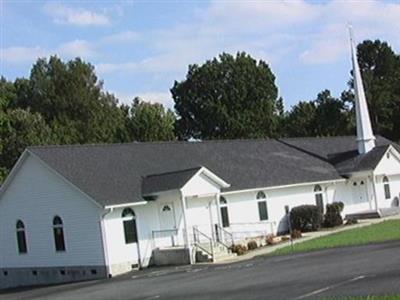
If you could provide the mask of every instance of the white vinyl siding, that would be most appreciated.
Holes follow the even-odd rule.
[[[64,266],[100,266],[105,264],[101,237],[100,222],[101,210],[97,205],[58,175],[53,172],[35,157],[28,154],[26,159],[5,191],[0,197],[0,267],[41,267]],[[66,251],[56,253],[53,232],[53,219],[56,215],[61,216],[63,223]],[[26,237],[28,248],[28,253],[23,255],[18,254],[16,238],[16,223],[19,218],[24,221]]]

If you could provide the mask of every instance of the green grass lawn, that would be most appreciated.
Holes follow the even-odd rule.
[[[400,295],[395,295],[391,296],[376,296],[358,297],[354,297],[336,298],[325,298],[325,300],[398,300],[400,299]]]
[[[390,220],[371,225],[364,227],[351,229],[326,236],[303,242],[293,245],[293,252],[291,246],[284,247],[271,253],[274,255],[281,255],[296,252],[304,252],[330,248],[345,246],[359,245],[394,240],[400,240],[400,220]],[[368,299],[400,299],[400,298],[365,298]]]

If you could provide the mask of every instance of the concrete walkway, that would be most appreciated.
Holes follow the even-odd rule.
[[[303,237],[299,239],[293,240],[293,244],[303,243],[304,242],[321,237],[333,234],[344,231],[363,227],[368,226],[374,224],[380,223],[387,220],[400,219],[400,215],[393,216],[375,219],[370,219],[358,220],[358,224],[350,225],[344,225],[338,228],[328,229],[323,229],[319,231],[315,232],[311,232],[303,233]],[[266,246],[258,248],[254,250],[250,251],[243,255],[232,257],[213,263],[214,264],[224,264],[231,263],[248,260],[253,258],[257,256],[269,254],[281,248],[286,247],[290,245],[290,241],[286,241],[272,246]]]

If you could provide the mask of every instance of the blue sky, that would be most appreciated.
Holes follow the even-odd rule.
[[[285,1],[100,1],[17,1],[1,0],[1,74],[11,81],[17,77],[28,76],[32,64],[39,57],[55,54],[66,60],[78,56],[93,64],[99,77],[104,81],[105,89],[114,93],[122,102],[127,103],[137,95],[148,101],[160,102],[169,107],[174,106],[169,91],[174,81],[184,79],[189,64],[203,62],[223,52],[235,53],[244,50],[257,59],[263,59],[269,63],[275,75],[280,94],[284,99],[287,109],[298,101],[314,99],[319,91],[328,88],[338,97],[349,79],[350,61],[348,36],[346,26],[349,21],[353,24],[356,40],[379,39],[387,41],[397,53],[400,49],[400,1],[303,1],[299,0]]]

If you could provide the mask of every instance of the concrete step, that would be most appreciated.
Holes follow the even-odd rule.
[[[379,209],[379,213],[381,217],[385,217],[392,216],[400,214],[400,208],[398,207],[393,207],[389,208],[385,208]]]
[[[347,214],[345,217],[346,220],[351,219],[368,219],[381,218],[381,216],[379,212],[377,211],[366,211],[362,212],[350,214]]]

